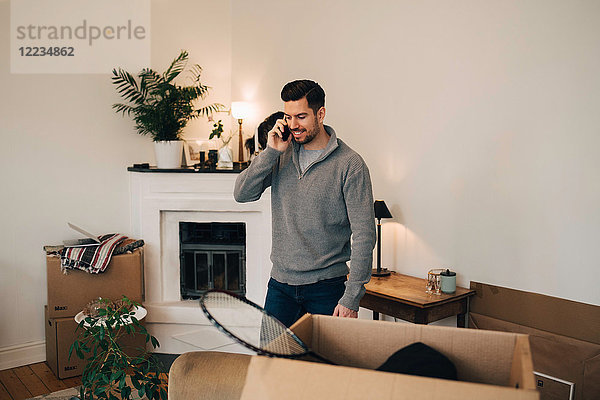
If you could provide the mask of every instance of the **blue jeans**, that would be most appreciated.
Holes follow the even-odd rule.
[[[345,286],[346,276],[333,278],[324,280],[311,284],[301,285],[290,285],[279,282],[272,278],[269,281],[267,294],[265,302],[265,309],[288,327],[306,313],[317,314],[332,315],[334,310],[345,291]]]

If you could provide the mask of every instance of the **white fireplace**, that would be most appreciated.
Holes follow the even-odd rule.
[[[131,198],[131,225],[133,236],[145,240],[144,260],[145,306],[148,311],[146,325],[150,333],[157,337],[161,345],[157,352],[178,354],[189,351],[210,350],[237,352],[246,352],[245,348],[233,342],[212,326],[204,316],[197,300],[182,300],[180,293],[180,267],[179,222],[244,222],[246,229],[246,298],[263,305],[271,266],[270,260],[271,236],[270,190],[266,191],[258,202],[239,204],[233,198],[233,189],[238,173],[194,173],[130,172]]]

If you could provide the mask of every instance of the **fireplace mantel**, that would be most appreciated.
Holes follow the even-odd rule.
[[[199,174],[185,173],[147,173],[130,171],[131,215],[131,228],[133,236],[145,240],[144,263],[145,299],[144,304],[148,311],[146,321],[149,332],[158,338],[161,345],[157,352],[166,353],[178,353],[201,350],[216,350],[245,352],[242,347],[227,340],[204,317],[196,300],[181,300],[180,291],[178,223],[183,222],[244,222],[246,226],[246,282],[247,298],[263,305],[270,271],[271,228],[270,191],[266,191],[260,200],[252,203],[237,203],[233,197],[234,184],[238,174],[224,173]]]

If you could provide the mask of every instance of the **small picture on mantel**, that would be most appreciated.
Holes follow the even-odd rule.
[[[208,150],[208,141],[204,140],[196,139],[184,139],[184,150],[185,158],[187,166],[192,166],[202,162],[201,155],[202,151],[205,155]]]

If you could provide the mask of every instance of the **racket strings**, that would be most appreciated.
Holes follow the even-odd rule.
[[[269,352],[282,355],[297,355],[306,353],[306,349],[298,343],[298,341],[290,334],[288,329],[279,321],[268,315],[263,315],[260,333],[260,348]]]
[[[206,310],[220,327],[228,334],[253,346],[263,353],[284,356],[293,356],[307,353],[307,349],[294,335],[289,329],[278,320],[265,312],[262,308],[257,307],[227,293],[216,291],[207,293],[203,298],[203,303]]]

